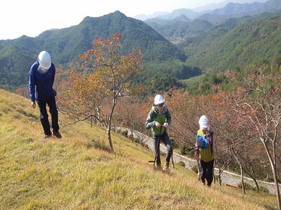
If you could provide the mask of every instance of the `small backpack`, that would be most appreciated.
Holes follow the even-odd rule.
[[[208,147],[209,143],[209,142],[205,135],[201,134],[199,135],[197,135],[196,138],[196,143],[198,148],[202,149],[206,149]]]
[[[202,149],[206,149],[210,143],[211,146],[213,143],[213,132],[211,131],[206,131],[206,134],[201,134],[196,136],[196,141],[198,148]]]

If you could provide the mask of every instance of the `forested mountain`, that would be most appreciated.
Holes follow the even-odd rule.
[[[237,18],[247,16],[251,16],[262,13],[267,12],[267,14],[271,14],[273,16],[277,14],[281,8],[281,0],[269,0],[263,3],[259,2],[247,3],[243,4],[235,3],[229,3],[222,8],[217,9],[210,11],[195,12],[195,11],[188,9],[178,9],[168,14],[145,20],[145,22],[153,28],[168,40],[175,44],[181,41],[185,38],[194,36],[206,31],[212,26],[223,24],[227,19],[236,17]],[[195,25],[200,29],[196,30],[196,27],[190,27],[190,25]],[[178,31],[182,32],[179,35]]]
[[[193,37],[202,33],[214,26],[209,22],[205,20],[197,19],[189,22],[185,21],[178,21],[174,22],[172,21],[168,24],[158,24],[153,22],[149,23],[150,22],[146,23],[151,26],[153,28],[159,33],[172,43],[177,44],[183,41],[188,37]]]
[[[254,22],[246,23],[248,18],[253,18],[251,17],[245,17],[245,19],[229,19],[222,25],[214,27],[208,31],[199,35],[194,38],[190,38],[178,45],[180,47],[185,51],[188,57],[187,61],[187,65],[196,66],[203,70],[203,72],[220,72],[241,67],[263,60],[270,60],[275,56],[279,56],[281,48],[281,12],[279,15],[266,19]],[[244,20],[244,25],[239,21]]]
[[[238,18],[230,18],[219,25],[212,25],[208,21],[196,19],[190,22],[186,21],[179,21],[172,23],[167,27],[163,26],[159,27],[156,31],[151,27],[142,21],[127,17],[119,11],[100,17],[85,17],[80,24],[67,28],[56,30],[50,30],[46,31],[34,38],[23,36],[17,39],[11,40],[0,40],[0,87],[11,91],[20,86],[27,86],[28,80],[28,74],[30,66],[36,59],[39,52],[43,50],[49,51],[52,57],[53,61],[57,66],[60,64],[65,65],[73,61],[78,60],[78,56],[85,51],[92,48],[92,41],[98,38],[107,38],[116,33],[121,33],[122,39],[123,53],[128,53],[134,48],[142,48],[143,52],[143,59],[146,64],[146,69],[145,73],[138,77],[136,82],[146,82],[146,87],[151,87],[155,88],[160,85],[150,81],[160,81],[167,78],[170,82],[171,87],[181,85],[174,78],[181,80],[191,78],[206,73],[220,72],[245,66],[258,61],[266,59],[270,60],[280,54],[281,44],[281,17],[280,10],[273,11],[252,16],[246,16]],[[177,45],[171,43],[160,34],[164,34],[174,41]],[[167,90],[170,86],[166,86],[160,90]],[[185,20],[184,16],[179,19]]]
[[[172,44],[149,26],[142,21],[127,17],[120,12],[116,12],[96,18],[89,17],[85,17],[83,21],[76,26],[57,30],[50,30],[46,31],[34,38],[23,36],[14,40],[0,40],[0,81],[1,87],[10,90],[16,87],[27,84],[28,80],[28,72],[31,64],[36,60],[38,53],[42,50],[46,50],[51,54],[53,61],[56,65],[65,64],[78,59],[78,55],[87,50],[92,48],[92,41],[98,38],[107,38],[116,33],[121,33],[122,37],[123,53],[128,53],[134,48],[142,48],[143,52],[143,60],[150,66],[149,71],[158,71],[171,72],[171,67],[173,67],[172,71],[176,72],[174,76],[184,78],[188,78],[199,74],[188,69],[184,64],[187,58],[183,51],[179,50],[176,46]],[[166,63],[166,65],[152,65],[152,64]]]
[[[281,9],[281,1],[279,0],[268,0],[267,2],[261,3],[256,2],[247,4],[231,3],[227,4],[225,7],[218,9],[214,10],[199,16],[198,19],[201,19],[206,20],[215,25],[221,24],[221,23],[230,18],[237,17],[250,16],[266,12],[272,13],[274,14],[276,9]]]
[[[211,11],[210,14],[219,15],[224,15],[228,17],[239,17],[247,15],[252,15],[262,13],[266,11],[268,11],[279,8],[281,7],[281,1],[279,0],[269,0],[263,3],[256,2],[250,3],[241,4],[237,3],[228,3],[225,7]]]
[[[269,0],[265,2],[258,2],[239,4],[241,3],[233,3],[231,2],[222,8],[217,9],[198,12],[194,11],[190,9],[177,9],[168,14],[162,15],[160,15],[154,18],[151,18],[144,21],[147,22],[156,22],[161,19],[162,20],[170,21],[178,17],[183,15],[192,20],[197,19],[201,19],[201,16],[207,14],[216,15],[221,17],[221,21],[222,21],[228,18],[235,17],[241,17],[247,15],[252,15],[261,13],[272,10],[277,9],[281,7],[281,1],[279,0]],[[162,24],[164,23],[163,21]]]

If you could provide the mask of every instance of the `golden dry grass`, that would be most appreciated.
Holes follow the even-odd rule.
[[[154,170],[148,160],[153,159],[153,153],[139,144],[134,143],[128,139],[115,133],[112,136],[115,153],[109,153],[106,132],[100,127],[91,127],[86,123],[82,122],[71,126],[61,128],[62,139],[51,138],[47,140],[43,138],[42,128],[39,119],[39,111],[30,107],[29,100],[0,89],[0,177],[1,181],[0,192],[0,209],[105,209],[191,209],[197,210],[225,209],[256,209],[277,209],[275,196],[254,192],[248,192],[244,196],[240,190],[215,184],[210,188],[203,186],[198,182],[196,174],[176,164],[169,174]],[[67,120],[60,115],[60,121]]]

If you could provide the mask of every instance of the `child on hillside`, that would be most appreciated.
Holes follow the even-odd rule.
[[[199,177],[204,185],[205,185],[205,181],[207,181],[207,186],[211,186],[213,179],[213,171],[214,161],[213,140],[213,133],[214,132],[210,131],[210,126],[208,118],[204,115],[202,115],[199,120],[199,124],[200,128],[197,133],[197,140],[195,146],[195,153],[196,157],[199,157],[199,163],[200,167],[199,168]],[[198,135],[203,135],[207,138],[207,142],[204,148],[202,145],[202,142],[198,142],[202,140],[198,138]]]

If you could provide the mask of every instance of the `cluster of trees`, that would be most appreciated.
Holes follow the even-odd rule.
[[[6,48],[5,46],[3,53],[0,57],[0,88],[5,89],[9,91],[12,91],[16,88],[24,84],[27,84],[28,79],[28,75],[29,69],[31,65],[35,60],[30,58],[30,53],[21,50],[20,51],[18,46],[7,46]],[[6,57],[5,58],[5,54],[10,56]],[[17,53],[12,53],[10,52],[14,52],[17,51]],[[25,71],[22,71],[23,68],[25,68]]]
[[[205,32],[193,38],[189,38],[177,45],[180,49],[184,50],[188,58],[186,62],[187,66],[196,66],[201,69],[205,73],[221,72],[229,69],[233,70],[233,69],[248,65],[263,59],[270,60],[280,49],[281,27],[281,14],[276,15],[276,16],[258,21],[253,21],[253,17],[245,17],[237,19],[229,19],[219,26],[216,26]]]

